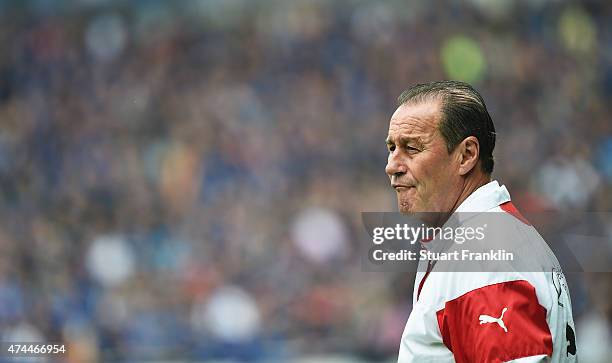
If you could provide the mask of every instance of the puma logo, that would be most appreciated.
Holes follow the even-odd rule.
[[[503,319],[504,313],[509,309],[505,306],[502,311],[501,315],[499,318],[495,318],[488,315],[481,315],[479,316],[480,324],[492,323],[496,323],[507,333],[508,331],[504,323]]]

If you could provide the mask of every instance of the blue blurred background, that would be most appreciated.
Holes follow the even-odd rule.
[[[398,1],[193,1],[31,0],[0,2],[0,329],[4,341],[37,339],[68,344],[70,362],[198,361],[325,362],[390,362],[396,359],[400,336],[411,307],[413,275],[363,272],[355,240],[362,231],[360,211],[396,211],[395,198],[385,174],[387,123],[400,92],[414,83],[440,79],[462,79],[475,85],[484,96],[498,131],[495,178],[507,185],[519,209],[525,211],[612,211],[612,1],[571,2],[542,0]],[[609,274],[568,274],[574,307],[579,351],[583,362],[611,362],[612,281]],[[612,219],[606,232],[612,237]]]

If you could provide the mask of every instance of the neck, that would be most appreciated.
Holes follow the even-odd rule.
[[[469,176],[464,179],[460,194],[459,195],[451,209],[447,212],[427,213],[423,213],[420,219],[429,226],[434,227],[442,227],[461,204],[476,190],[482,186],[485,185],[491,181],[491,176],[483,173],[478,173]]]
[[[451,213],[453,213],[473,192],[482,186],[485,185],[491,181],[491,175],[483,173],[479,173],[465,179],[462,191],[451,209]]]
[[[423,217],[424,221],[430,226],[439,227],[443,226],[460,205],[476,190],[480,187],[490,182],[492,178],[487,174],[480,173],[466,178],[463,183],[462,190],[450,211],[445,213],[435,213],[431,216]]]

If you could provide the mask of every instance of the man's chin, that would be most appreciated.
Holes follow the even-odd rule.
[[[418,213],[422,211],[413,203],[412,203],[404,201],[398,201],[398,208],[401,214],[409,214]]]
[[[402,214],[418,220],[429,226],[442,226],[448,218],[452,212],[436,212],[428,210],[426,211],[415,206],[410,206],[400,205],[399,208],[400,213]]]

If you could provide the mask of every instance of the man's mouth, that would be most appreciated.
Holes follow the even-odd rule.
[[[415,186],[403,184],[392,184],[392,187],[398,191],[407,189],[412,188]]]

